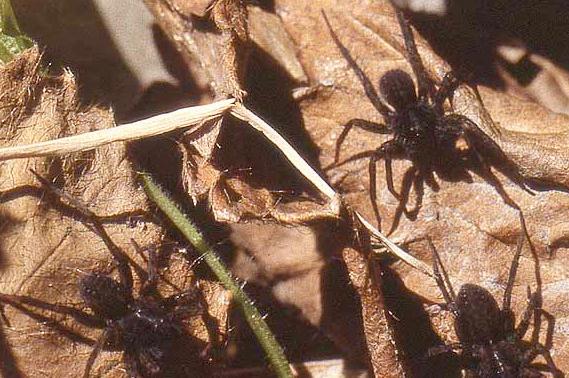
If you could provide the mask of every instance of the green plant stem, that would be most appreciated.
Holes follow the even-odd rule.
[[[146,192],[150,199],[155,202],[168,218],[190,242],[203,257],[205,261],[225,288],[230,291],[235,302],[241,307],[246,319],[266,354],[270,364],[278,377],[294,377],[282,348],[277,341],[263,318],[250,299],[230,273],[212,248],[207,243],[201,233],[195,225],[160,188],[147,173],[142,173],[141,178]]]

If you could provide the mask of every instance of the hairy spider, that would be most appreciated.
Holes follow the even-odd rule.
[[[439,190],[433,176],[433,172],[446,179],[471,181],[468,171],[475,172],[493,185],[507,204],[518,210],[519,206],[510,198],[490,168],[491,165],[504,173],[523,189],[528,190],[516,165],[510,161],[495,142],[489,137],[470,119],[458,114],[445,112],[443,105],[458,85],[458,80],[448,72],[440,84],[434,83],[426,72],[416,47],[412,31],[407,20],[401,11],[395,8],[404,41],[407,57],[418,84],[417,91],[411,76],[399,69],[390,70],[382,76],[379,82],[379,90],[385,101],[380,98],[373,85],[335,33],[323,12],[324,19],[336,45],[361,82],[368,98],[376,109],[383,117],[385,123],[381,124],[362,119],[352,119],[345,126],[337,141],[333,167],[360,159],[369,157],[369,189],[371,202],[380,230],[381,220],[377,203],[376,182],[376,162],[383,159],[385,163],[387,188],[400,202],[391,231],[395,228],[402,212],[413,219],[421,206],[423,185],[425,181],[435,190]],[[375,150],[361,152],[339,163],[340,147],[353,127],[380,134],[392,134],[393,138],[383,143]],[[409,159],[414,165],[404,174],[401,195],[394,188],[391,165],[392,159]],[[411,211],[406,210],[406,203],[411,186],[415,188],[417,199],[415,209]]]
[[[96,358],[103,349],[122,350],[127,373],[133,377],[192,376],[205,368],[199,360],[195,339],[187,332],[183,322],[188,316],[200,314],[201,308],[194,289],[164,298],[160,297],[157,288],[159,277],[155,252],[153,248],[148,248],[147,270],[141,272],[141,268],[130,260],[112,241],[94,214],[80,203],[59,190],[46,180],[34,172],[43,185],[47,187],[58,196],[72,203],[73,209],[85,216],[101,236],[114,258],[118,273],[118,279],[99,273],[90,273],[81,278],[78,285],[80,296],[92,313],[85,312],[68,306],[51,304],[26,296],[0,294],[0,303],[10,305],[44,322],[50,318],[34,313],[31,309],[38,308],[69,315],[78,322],[89,327],[103,328],[103,332],[96,342],[84,369],[83,377],[88,377]],[[64,335],[74,340],[90,342],[90,340],[60,325],[53,328],[64,331]],[[141,277],[141,284],[137,297],[133,293],[133,280],[132,267]],[[137,251],[141,252],[136,244]]]
[[[429,350],[429,356],[460,350],[459,356],[463,367],[473,376],[490,378],[497,377],[543,377],[538,369],[530,365],[539,354],[545,358],[549,371],[556,377],[564,376],[556,367],[549,351],[552,343],[554,318],[540,307],[541,300],[539,292],[533,293],[527,287],[528,304],[517,327],[515,327],[515,316],[510,307],[513,287],[522,249],[523,237],[520,237],[515,255],[510,268],[508,280],[505,290],[501,310],[492,295],[482,287],[469,283],[462,285],[457,296],[454,291],[438,254],[430,239],[428,243],[433,255],[433,269],[436,281],[446,302],[444,308],[452,312],[455,318],[454,326],[459,342],[451,345],[435,346]],[[541,316],[546,316],[549,327],[544,345],[538,342]],[[532,315],[534,315],[534,330],[531,342],[521,341],[529,326]]]

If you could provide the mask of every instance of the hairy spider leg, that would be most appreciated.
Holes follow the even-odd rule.
[[[489,184],[493,186],[506,204],[517,210],[521,213],[521,209],[513,199],[508,195],[499,179],[497,177],[492,171],[484,156],[480,152],[477,147],[477,143],[475,143],[475,139],[479,137],[481,132],[473,122],[466,117],[456,114],[452,114],[444,117],[442,121],[449,125],[460,123],[462,131],[462,135],[466,141],[469,149],[475,159],[477,164],[481,170],[481,175]],[[486,137],[491,143],[495,143],[491,139]]]
[[[555,318],[548,311],[544,310],[541,308],[539,308],[541,316],[545,317],[548,325],[547,326],[546,335],[544,344],[547,350],[551,349],[553,345],[553,336],[555,329]]]
[[[454,308],[453,309],[456,298],[456,294],[449,279],[448,274],[441,261],[437,250],[429,237],[427,237],[427,241],[430,249],[433,256],[433,271],[435,280],[445,300],[447,307],[450,307],[449,310],[456,312]]]
[[[560,378],[565,376],[564,373],[557,368],[549,350],[545,346],[538,342],[534,342],[531,346],[527,351],[525,351],[522,357],[522,366],[526,366],[532,361],[539,355],[543,356],[545,360],[549,370],[555,378]]]
[[[429,358],[437,356],[441,354],[451,353],[458,349],[463,349],[463,345],[459,342],[455,343],[447,344],[443,344],[430,347],[427,351],[426,355],[423,357],[428,358]]]
[[[458,122],[460,126],[467,134],[470,142],[475,146],[481,145],[486,152],[491,154],[494,161],[492,164],[500,171],[506,171],[507,174],[514,183],[529,194],[534,195],[536,194],[525,184],[525,179],[519,172],[518,168],[504,153],[495,141],[486,135],[472,120],[465,116],[458,114],[451,114],[444,117],[445,122]],[[508,203],[511,206],[518,209],[517,205],[512,205]],[[509,202],[513,202],[511,198]]]
[[[423,100],[435,96],[435,89],[432,82],[429,78],[427,74],[417,49],[411,28],[407,19],[401,10],[395,7],[395,12],[402,32],[407,58],[417,79],[418,87],[418,97]]]
[[[444,110],[443,105],[446,99],[450,99],[451,96],[458,87],[459,83],[458,79],[455,74],[451,71],[446,73],[435,94],[433,100],[433,105],[435,106],[435,110],[440,114],[444,114]]]
[[[164,299],[161,305],[170,312],[173,319],[179,319],[189,316],[204,315],[204,309],[203,298],[200,298],[199,292],[192,287],[184,292],[172,295]]]
[[[144,250],[148,253],[147,266],[147,277],[143,283],[139,292],[142,297],[149,294],[156,290],[160,276],[157,269],[158,265],[156,249],[153,245],[143,248],[138,245],[135,240],[131,239],[131,242],[138,254],[143,255]],[[197,291],[193,288],[181,293],[174,294],[161,300],[161,306],[169,312],[185,302],[192,302],[192,306],[185,306],[182,311],[174,311],[177,317],[180,313],[194,315],[195,302]],[[204,311],[200,306],[197,312],[198,314]]]
[[[532,317],[535,313],[536,305],[536,293],[532,294],[530,289],[528,285],[527,290],[527,300],[528,302],[523,314],[518,325],[514,330],[512,326],[512,328],[514,333],[517,338],[521,340],[523,338],[529,327],[530,321]],[[532,335],[532,339],[539,339],[539,333]]]
[[[131,239],[131,243],[134,247],[136,251],[140,256],[144,257],[144,252],[148,252],[147,267],[146,272],[147,276],[142,284],[140,289],[139,294],[144,296],[149,294],[156,290],[159,278],[159,275],[157,269],[158,263],[156,254],[156,250],[154,246],[148,246],[143,248],[139,246],[134,239]]]
[[[539,344],[534,344],[531,349],[527,353],[526,362],[526,364],[533,360],[537,355],[543,356],[549,369],[552,374],[554,378],[561,378],[566,376],[562,371],[557,368],[549,350],[544,347],[543,345]],[[532,356],[533,355],[529,353],[532,349],[536,349],[537,354]]]
[[[49,181],[31,169],[30,170],[42,184],[46,188],[60,199],[64,199],[70,203],[70,206],[60,201],[64,206],[68,206],[82,214],[92,225],[107,247],[113,257],[119,273],[120,278],[120,282],[125,288],[132,300],[133,277],[131,269],[128,262],[128,259],[116,244],[112,240],[99,220],[98,216],[90,210],[83,204],[76,199],[56,187]]]
[[[515,336],[518,340],[522,340],[529,327],[529,325],[532,315],[536,317],[545,317],[548,323],[544,345],[539,342],[539,334],[540,328],[536,327],[537,320],[534,325],[534,330],[530,344],[530,348],[525,352],[522,358],[522,366],[525,366],[535,359],[538,355],[542,355],[554,377],[560,377],[564,376],[557,368],[553,360],[549,351],[553,344],[553,336],[555,324],[555,318],[548,312],[538,306],[538,293],[532,293],[528,285],[527,292],[528,304],[518,325],[513,332]]]
[[[376,162],[381,159],[385,159],[386,175],[386,181],[388,189],[396,198],[400,200],[400,195],[395,191],[393,182],[392,167],[392,157],[400,155],[404,152],[398,144],[393,140],[388,140],[381,145],[370,158],[368,167],[369,175],[369,188],[371,203],[378,225],[378,230],[381,230],[381,217],[379,213],[379,209],[377,203],[377,191],[376,187],[377,181]]]
[[[334,164],[338,163],[339,160],[340,148],[348,134],[354,126],[361,129],[374,133],[381,134],[390,134],[391,130],[384,124],[374,122],[362,119],[357,118],[349,121],[348,120],[336,142],[336,146],[334,158]]]
[[[102,333],[98,338],[94,347],[90,354],[84,369],[83,378],[88,378],[93,365],[101,351],[105,345],[109,336],[109,331],[106,327]]]
[[[345,60],[346,60],[360,81],[368,98],[379,113],[386,117],[392,112],[389,109],[381,100],[375,88],[364,72],[359,66],[351,55],[348,50],[341,42],[332,28],[324,11],[321,12],[334,42],[340,51]]]
[[[532,361],[539,355],[543,356],[547,364],[550,371],[555,378],[564,377],[564,374],[559,370],[557,368],[549,351],[553,343],[553,336],[555,324],[555,319],[550,313],[540,308],[539,311],[540,316],[546,317],[548,324],[545,343],[544,345],[539,342],[539,334],[535,334],[532,338],[531,347],[525,352],[522,360],[524,365],[528,364]]]
[[[516,251],[510,267],[508,279],[503,298],[502,311],[509,311],[511,307],[511,299],[513,287],[515,282],[515,278],[517,274],[517,270],[519,266],[519,261],[521,256],[522,250],[523,245],[524,235],[520,235],[518,239]]]
[[[424,179],[424,172],[420,170],[416,173],[413,185],[414,190],[415,188],[416,197],[416,201],[414,209],[410,210],[404,209],[407,216],[411,219],[415,219],[422,205],[424,193],[424,185],[423,187]]]
[[[421,207],[424,193],[422,184],[423,180],[423,174],[421,170],[415,166],[411,166],[405,173],[402,180],[402,188],[400,197],[396,197],[399,201],[398,205],[396,209],[390,229],[386,235],[389,236],[398,226],[402,214],[404,214],[410,219],[415,219],[418,212]],[[414,207],[411,211],[406,208],[411,188],[415,188],[416,202]]]

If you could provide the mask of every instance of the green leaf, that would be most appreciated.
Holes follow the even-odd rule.
[[[0,61],[5,63],[11,60],[14,56],[33,46],[33,41],[21,32],[11,5],[10,0],[0,0]]]

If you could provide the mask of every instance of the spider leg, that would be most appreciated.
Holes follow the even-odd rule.
[[[133,281],[132,272],[128,263],[128,259],[116,244],[112,240],[106,231],[98,216],[90,210],[83,204],[79,201],[53,185],[53,184],[33,170],[30,170],[42,184],[46,188],[55,195],[59,199],[60,203],[67,210],[76,214],[78,211],[84,218],[84,219],[91,223],[96,232],[101,238],[114,259],[120,276],[121,283],[126,289],[128,293],[132,293]],[[69,204],[64,203],[61,199],[65,199]]]
[[[415,191],[416,195],[416,202],[414,208],[410,210],[405,209],[405,213],[408,218],[413,220],[417,218],[416,217],[422,205],[424,193],[424,173],[420,170],[418,170],[413,183],[413,187]]]
[[[481,169],[483,173],[483,177],[489,184],[493,186],[506,204],[518,211],[522,233],[528,242],[532,251],[534,251],[534,248],[526,226],[525,218],[523,214],[522,210],[516,202],[508,195],[499,179],[496,176],[491,170],[489,166],[481,155],[478,151],[476,147],[472,146],[472,150],[477,158]]]
[[[451,344],[445,344],[433,346],[432,347],[428,348],[426,357],[429,358],[434,357],[441,354],[449,353],[453,352],[457,349],[462,349],[462,344],[460,343],[453,343]]]
[[[324,11],[321,12],[334,42],[344,58],[348,63],[360,81],[369,100],[379,113],[386,117],[390,112],[389,108],[383,103],[373,85],[362,69],[358,65],[345,46],[341,42],[332,28]]]
[[[386,125],[362,119],[351,119],[345,126],[337,140],[336,145],[334,163],[337,163],[339,160],[340,148],[348,134],[354,126],[370,132],[381,134],[389,134],[391,131]]]
[[[435,178],[432,170],[422,171],[422,172],[422,176],[423,181],[434,191],[437,192],[441,189]]]
[[[456,299],[456,295],[453,288],[451,284],[447,273],[440,259],[440,256],[434,245],[429,237],[427,237],[427,241],[430,249],[433,256],[433,271],[435,280],[444,298],[446,303],[450,310],[454,312],[453,305]]]
[[[378,226],[378,230],[381,231],[381,217],[379,213],[379,209],[377,204],[376,173],[376,162],[384,156],[384,152],[380,149],[376,153],[370,157],[368,168],[369,174],[369,190],[370,198],[372,206],[377,222]]]
[[[386,180],[386,184],[389,191],[397,200],[401,201],[403,196],[396,192],[393,181],[392,159],[392,158],[389,154],[385,154],[384,158],[385,164]]]
[[[502,310],[509,311],[511,307],[511,297],[517,271],[519,264],[519,260],[521,256],[522,249],[524,237],[521,234],[518,240],[517,247],[515,255],[510,268],[508,280],[504,294],[503,301]]]
[[[347,159],[336,164],[334,164],[334,163],[330,165],[325,167],[324,170],[328,170],[332,168],[336,168],[342,166],[351,162],[366,158],[370,158],[376,154],[377,154],[377,150],[367,150],[369,151],[364,151],[353,155]]]
[[[490,185],[492,185],[501,197],[504,202],[511,207],[521,212],[521,208],[517,204],[508,194],[505,190],[502,184],[495,174],[492,171],[486,161],[475,146],[471,143],[471,149],[475,156],[477,160],[479,166],[481,170],[482,176]],[[470,138],[466,137],[469,139],[470,143]]]
[[[553,336],[555,325],[555,318],[549,313],[538,306],[539,302],[538,293],[531,293],[528,286],[528,305],[516,330],[516,335],[520,340],[527,331],[532,312],[535,318],[534,331],[532,335],[531,346],[524,354],[522,361],[522,365],[526,365],[535,359],[538,355],[542,355],[546,361],[550,371],[554,377],[564,377],[564,375],[556,366],[549,351],[553,343]],[[541,322],[536,321],[543,315],[548,321],[545,345],[542,345],[539,341],[539,334]]]
[[[403,213],[407,214],[406,205],[408,201],[410,191],[416,179],[418,170],[412,165],[405,173],[402,180],[402,190],[401,197],[396,197],[399,199],[399,203],[395,212],[393,221],[391,227],[389,231],[386,235],[388,236],[396,229],[399,224],[400,218]],[[389,177],[387,181],[389,184]]]
[[[199,292],[194,287],[181,293],[170,296],[164,299],[162,306],[167,309],[168,309],[174,319],[183,318],[187,316],[200,315],[204,313],[204,307],[205,309],[203,298],[200,298]]]
[[[505,175],[528,194],[534,195],[536,194],[527,187],[525,178],[521,174],[517,165],[509,159],[496,142],[482,131],[474,122],[467,117],[457,114],[450,114],[445,117],[446,122],[453,122],[457,124],[462,128],[466,135],[470,145],[474,147],[473,149],[477,151],[478,155],[483,155],[485,160]]]
[[[102,350],[104,346],[107,341],[109,332],[106,328],[98,339],[89,357],[86,365],[84,371],[83,378],[88,378],[92,367],[101,350]]]
[[[77,321],[82,324],[91,327],[101,327],[105,325],[97,318],[74,308],[61,305],[56,305],[48,303],[32,298],[25,296],[18,296],[14,295],[0,294],[0,302],[11,306],[35,320],[40,324],[44,324],[73,342],[78,342],[89,345],[94,344],[92,340],[78,333],[74,330],[60,323],[54,319],[32,310],[28,306],[50,311],[57,313],[71,316]]]
[[[404,41],[407,58],[417,79],[418,87],[418,95],[420,99],[424,99],[430,96],[435,96],[435,91],[434,86],[427,74],[417,49],[414,37],[408,21],[402,11],[395,7],[395,11],[401,30]]]
[[[378,230],[381,230],[381,217],[379,213],[379,209],[377,203],[377,187],[376,162],[383,158],[389,160],[389,169],[385,171],[387,172],[387,185],[391,193],[397,197],[399,196],[394,189],[391,168],[391,159],[396,155],[400,154],[402,151],[401,147],[393,140],[389,140],[382,144],[370,157],[368,168],[369,174],[369,190],[372,206],[378,225]]]
[[[455,91],[459,84],[458,80],[454,73],[451,71],[446,73],[443,79],[434,96],[433,101],[434,105],[436,109],[439,114],[444,114],[443,104],[446,99],[451,97],[453,92]]]
[[[138,254],[143,255],[144,250],[148,253],[147,268],[146,272],[147,276],[139,291],[141,295],[147,295],[151,293],[156,291],[157,286],[159,278],[160,278],[157,269],[158,264],[156,254],[156,248],[153,246],[149,246],[142,248],[138,245],[134,239],[130,240]]]
[[[543,345],[539,343],[535,343],[525,352],[522,358],[522,366],[529,364],[537,355],[541,355],[545,360],[550,371],[554,377],[558,378],[565,377],[564,373],[557,368],[554,362],[549,350]]]
[[[548,324],[547,327],[545,342],[544,346],[545,346],[547,350],[551,350],[553,343],[553,335],[555,328],[555,319],[553,315],[552,315],[548,312],[542,309],[540,309],[540,315],[546,318]]]
[[[529,327],[530,321],[533,314],[535,314],[536,306],[536,302],[535,293],[532,294],[528,286],[527,290],[528,304],[522,315],[519,323],[515,330],[515,335],[519,340],[523,339],[523,338]],[[539,334],[534,334],[532,338],[534,339],[538,338]]]

